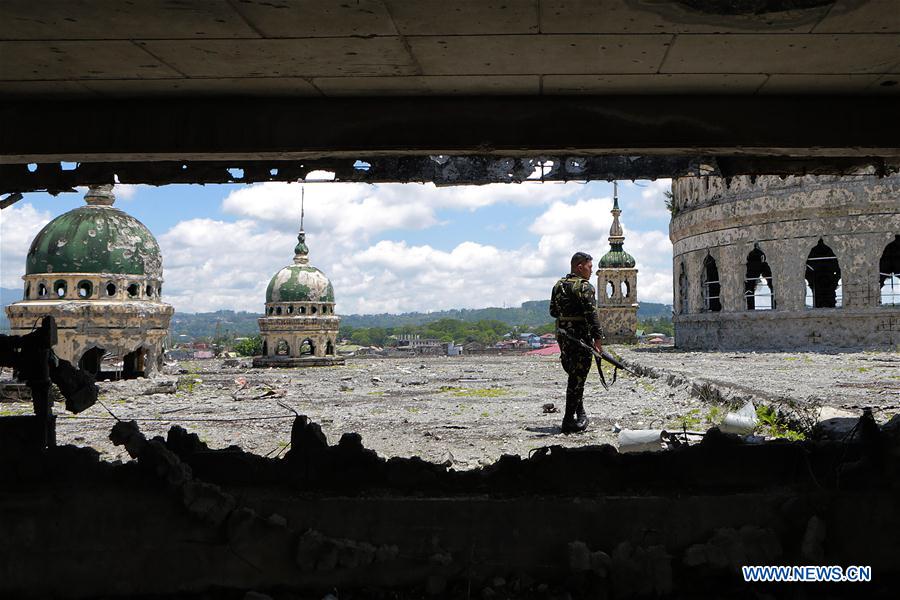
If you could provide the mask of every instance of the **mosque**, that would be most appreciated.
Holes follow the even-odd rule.
[[[13,335],[26,335],[45,316],[55,317],[58,330],[58,343],[53,350],[57,355],[102,379],[132,378],[151,375],[161,369],[164,345],[173,311],[173,307],[162,301],[162,256],[156,239],[140,221],[113,206],[115,199],[111,185],[92,186],[85,195],[86,205],[67,212],[50,221],[33,240],[27,255],[23,299],[6,307]]]
[[[258,321],[263,344],[262,356],[254,358],[253,367],[274,367],[323,366],[344,364],[344,359],[336,356],[335,350],[340,321],[336,313],[333,285],[323,272],[309,263],[306,235],[303,226],[303,211],[301,207],[301,225],[293,263],[283,268],[272,277],[266,292],[265,314]]]
[[[622,212],[619,207],[617,189],[617,185],[614,181],[614,195],[612,212],[613,218],[609,236],[610,250],[600,258],[597,271],[597,296],[598,313],[604,336],[604,341],[608,343],[632,343],[636,341],[638,304],[637,299],[637,275],[636,260],[624,250],[624,232],[619,219]]]

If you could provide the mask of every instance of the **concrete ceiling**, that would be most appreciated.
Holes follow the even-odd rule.
[[[850,94],[856,95],[897,94],[900,87],[900,0],[353,0],[323,2],[306,0],[143,0],[139,2],[104,0],[3,0],[0,4],[0,76],[5,99],[178,98],[217,96],[282,96],[289,97],[461,95]]]

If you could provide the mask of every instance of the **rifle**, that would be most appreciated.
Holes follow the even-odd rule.
[[[605,350],[599,352],[581,339],[571,334],[566,330],[557,326],[557,334],[561,334],[570,340],[575,342],[591,353],[594,357],[603,387],[608,390],[609,386],[606,382],[602,369],[601,361],[605,360],[611,364],[614,368],[613,376],[610,385],[616,382],[618,369],[622,369],[634,376],[638,375]]]

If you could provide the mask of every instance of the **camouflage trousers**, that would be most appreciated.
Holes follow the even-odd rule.
[[[558,340],[561,352],[560,362],[568,376],[566,395],[567,407],[571,401],[577,405],[582,399],[586,380],[591,368],[593,360],[593,355],[575,342],[563,336],[559,336]]]

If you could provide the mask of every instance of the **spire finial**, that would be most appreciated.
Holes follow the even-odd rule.
[[[110,206],[114,204],[115,198],[113,191],[113,184],[101,184],[90,186],[85,196],[85,202],[91,206]]]
[[[613,249],[621,250],[621,246],[624,241],[624,233],[621,225],[619,221],[619,216],[622,212],[618,204],[617,182],[614,180],[614,202],[611,212],[613,216],[613,221],[610,230],[609,241]]]
[[[298,236],[298,243],[295,247],[295,253],[294,262],[297,264],[304,264],[308,263],[308,248],[305,242],[304,219],[305,189],[301,184],[301,219],[300,230]]]

